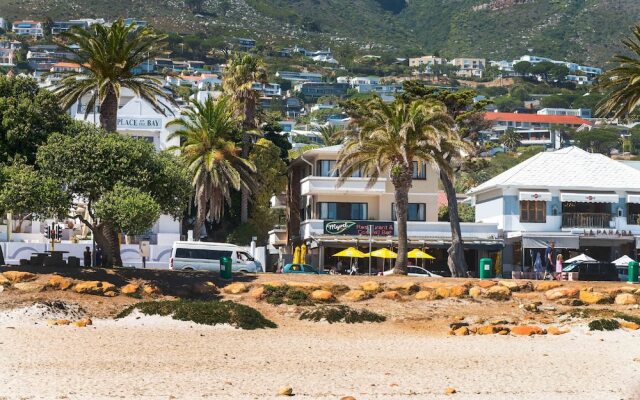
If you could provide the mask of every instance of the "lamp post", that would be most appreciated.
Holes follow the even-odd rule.
[[[371,275],[372,269],[372,260],[371,256],[372,248],[372,237],[373,227],[372,225],[368,225],[369,241],[369,275]]]

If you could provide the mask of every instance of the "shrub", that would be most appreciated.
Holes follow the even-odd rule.
[[[618,313],[614,314],[614,317],[617,318],[630,322],[632,322],[640,325],[640,317],[638,317],[622,313]]]
[[[237,328],[249,330],[267,328],[276,328],[277,325],[263,316],[260,312],[250,307],[229,301],[176,300],[178,301],[157,301],[143,302],[130,306],[117,315],[116,318],[122,318],[127,316],[135,309],[146,315],[151,315],[172,316],[173,319],[193,322],[206,325],[229,324]]]
[[[339,322],[351,323],[374,322],[383,322],[387,319],[385,316],[366,310],[356,310],[344,305],[340,305],[338,306],[326,306],[303,312],[300,316],[300,320],[308,320],[316,322],[323,320],[325,320],[330,323]]]
[[[595,330],[604,331],[612,331],[620,328],[620,324],[617,320],[609,319],[600,319],[591,321],[588,325],[591,331]]]
[[[285,285],[279,286],[273,286],[265,285],[263,295],[267,303],[275,305],[285,304],[289,305],[306,306],[315,304],[309,299],[309,295],[305,291]]]

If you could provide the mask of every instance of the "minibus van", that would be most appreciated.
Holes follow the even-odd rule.
[[[224,243],[185,241],[176,241],[173,245],[170,261],[169,269],[187,271],[191,270],[220,271],[220,259],[223,257],[230,257],[232,261],[232,271],[250,273],[262,272],[262,266],[260,262],[256,260],[240,247],[236,245]]]

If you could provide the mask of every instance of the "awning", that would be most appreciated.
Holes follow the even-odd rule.
[[[631,194],[627,195],[627,203],[629,203],[640,204],[640,194]]]
[[[544,192],[523,191],[519,192],[519,200],[522,201],[551,201],[552,197],[550,192]]]
[[[554,242],[556,248],[569,249],[580,249],[579,236],[556,236],[550,235],[548,236],[523,237],[523,248],[527,249],[536,248],[546,248],[551,240]]]
[[[617,194],[586,193],[561,193],[561,202],[573,202],[596,203],[619,203],[619,198]]]

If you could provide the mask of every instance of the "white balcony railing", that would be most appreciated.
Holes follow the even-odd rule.
[[[337,177],[308,176],[301,180],[301,195],[326,194],[340,194],[367,195],[373,193],[385,193],[386,178],[379,178],[375,184],[371,187],[367,189],[368,178],[358,178],[352,177],[347,179],[343,184],[339,186]]]

